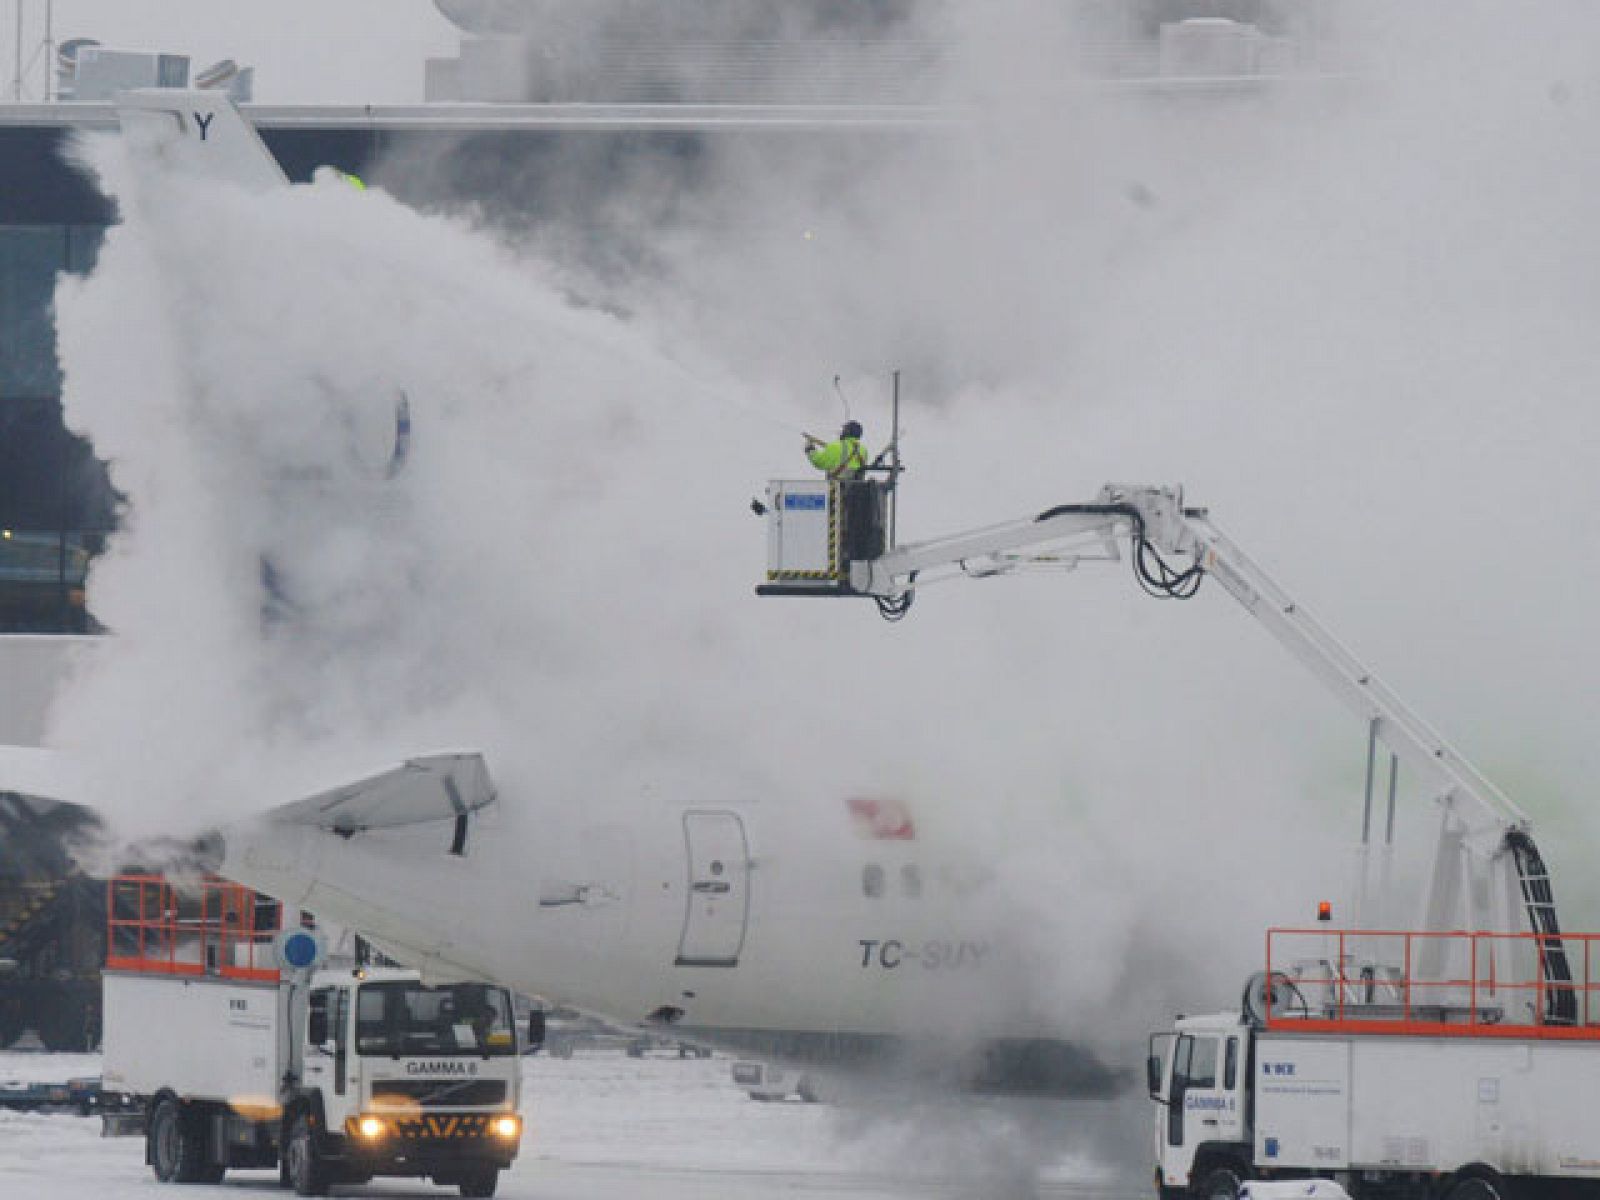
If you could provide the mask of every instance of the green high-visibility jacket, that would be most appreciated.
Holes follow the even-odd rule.
[[[808,449],[807,456],[813,466],[825,472],[829,478],[860,478],[869,463],[866,450],[860,441],[854,438],[841,438],[825,445]]]

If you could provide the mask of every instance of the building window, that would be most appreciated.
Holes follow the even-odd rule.
[[[53,319],[53,301],[57,275],[68,267],[69,226],[0,226],[0,397],[34,398],[55,395],[59,390]]]
[[[92,268],[104,231],[102,226],[61,224],[0,224],[0,632],[85,632],[97,628],[86,606],[85,581],[89,559],[103,547],[105,536],[114,527],[117,503],[103,464],[96,460],[88,442],[65,429],[59,404],[60,374],[57,363],[53,305],[56,283],[63,272],[80,273]]]

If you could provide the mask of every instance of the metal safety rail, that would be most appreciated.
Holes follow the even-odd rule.
[[[1267,931],[1265,1003],[1261,1005],[1263,1024],[1270,1030],[1320,1033],[1600,1040],[1600,934],[1464,931],[1392,931],[1279,928]],[[1573,978],[1550,977],[1551,941],[1563,942],[1571,965],[1581,968]]]
[[[245,887],[214,878],[179,886],[163,877],[151,875],[123,875],[107,881],[107,969],[155,974],[207,976],[275,982],[279,977],[272,946],[280,921],[280,906]]]

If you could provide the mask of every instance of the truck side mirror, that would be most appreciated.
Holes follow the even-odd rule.
[[[314,1046],[322,1046],[328,1041],[328,1015],[325,1007],[312,1007],[308,1017],[308,1043]]]
[[[528,1031],[528,1048],[530,1052],[536,1051],[543,1046],[546,1035],[546,1014],[541,1010],[536,1009],[530,1013]]]
[[[1152,1054],[1147,1057],[1147,1087],[1151,1098],[1159,1098],[1161,1087],[1161,1073],[1162,1063],[1159,1056]]]

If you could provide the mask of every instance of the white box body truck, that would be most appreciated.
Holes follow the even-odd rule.
[[[140,879],[139,888],[156,891],[136,920],[120,919],[115,889],[105,991],[104,1086],[137,1095],[146,1105],[146,1160],[163,1182],[215,1182],[230,1168],[278,1168],[281,1181],[303,1195],[325,1194],[333,1183],[362,1183],[376,1176],[419,1176],[459,1188],[464,1196],[490,1196],[520,1145],[520,1058],[511,997],[504,988],[473,982],[428,986],[414,971],[365,967],[283,972],[261,964],[261,937],[238,923],[260,910],[253,896],[229,884],[211,884],[223,899],[202,916],[184,915],[186,901],[164,883]]]
[[[1154,1143],[1157,1188],[1165,1200],[1188,1196],[1233,1200],[1250,1180],[1332,1179],[1351,1196],[1411,1200],[1536,1200],[1542,1197],[1600,1197],[1600,961],[1593,935],[1561,934],[1564,950],[1582,969],[1551,979],[1540,957],[1521,976],[1510,969],[1533,946],[1556,946],[1557,936],[1474,933],[1425,935],[1336,934],[1338,950],[1277,972],[1270,968],[1247,985],[1243,1011],[1178,1019],[1172,1029],[1152,1036],[1147,1078],[1155,1108]],[[1355,940],[1405,940],[1400,967],[1388,974],[1348,967],[1360,959],[1340,952]],[[1417,943],[1448,940],[1461,952],[1437,970],[1419,970]]]

